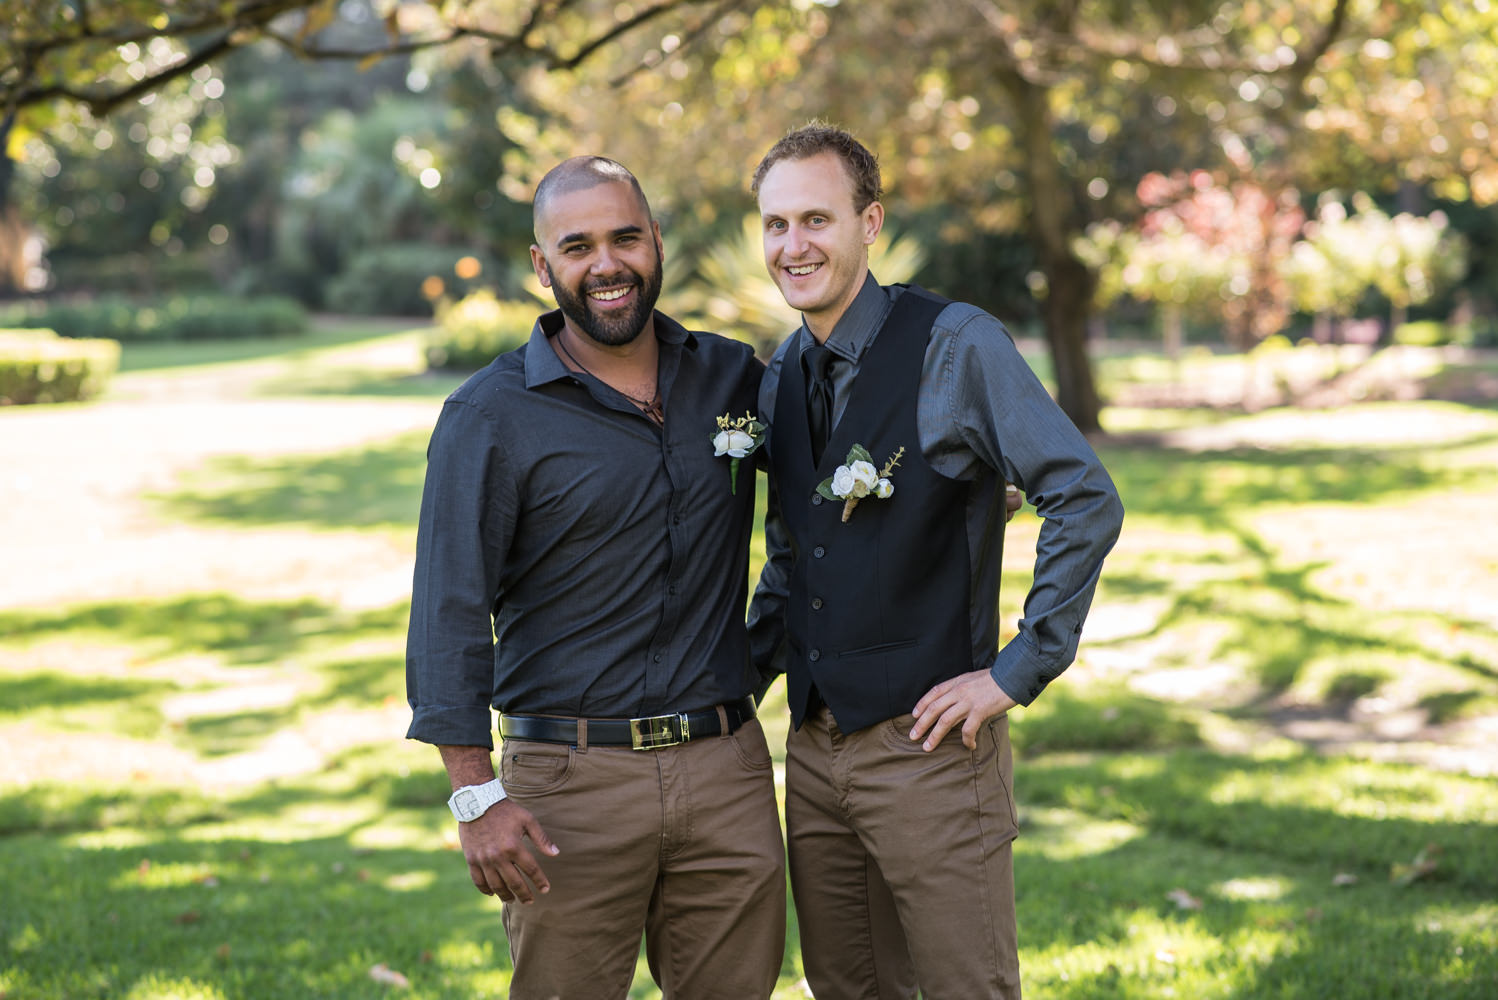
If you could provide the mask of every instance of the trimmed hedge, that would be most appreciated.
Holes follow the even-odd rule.
[[[54,302],[37,309],[13,308],[0,314],[0,321],[12,327],[47,328],[66,338],[105,338],[120,341],[147,341],[233,339],[300,334],[309,330],[307,311],[293,299],[270,297],[243,299],[224,296],[175,296],[159,302],[142,304],[118,297],[85,302]]]
[[[33,329],[0,329],[0,405],[69,402],[91,398],[101,394],[118,367],[121,345],[115,340],[61,338],[53,330]]]
[[[540,309],[536,304],[499,300],[491,291],[483,290],[439,309],[438,326],[426,335],[425,355],[429,368],[455,370],[475,371],[485,366],[499,354],[518,348],[527,342]]]

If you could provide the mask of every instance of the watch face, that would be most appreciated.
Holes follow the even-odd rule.
[[[471,790],[466,788],[454,794],[452,802],[454,812],[461,821],[467,822],[477,817],[477,794]]]

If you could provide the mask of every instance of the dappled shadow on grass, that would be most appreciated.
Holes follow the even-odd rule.
[[[329,528],[415,527],[426,466],[426,433],[404,435],[382,444],[329,455],[291,455],[274,457],[232,456],[213,458],[184,478],[187,484],[181,491],[151,496],[171,517],[238,524],[298,524]]]
[[[503,994],[508,960],[496,902],[473,891],[460,856],[434,842],[429,849],[356,847],[347,835],[333,835],[283,842],[237,837],[192,842],[164,833],[120,847],[82,848],[35,835],[11,840],[6,848],[21,864],[6,873],[7,904],[0,916],[0,938],[25,944],[10,951],[6,986],[20,996],[123,996],[158,977],[199,986],[187,992],[240,997],[324,997],[362,1000],[385,988],[371,981],[369,970],[380,962],[408,977],[421,996],[461,998]]]
[[[1222,520],[1269,504],[1340,503],[1370,503],[1435,489],[1476,489],[1498,483],[1498,469],[1474,465],[1465,467],[1440,465],[1438,455],[1491,442],[1493,435],[1445,443],[1400,447],[1322,446],[1287,446],[1283,449],[1247,448],[1207,451],[1104,443],[1097,448],[1131,514],[1183,519],[1213,527]]]
[[[1025,760],[1018,794],[1024,803],[1074,809],[1095,816],[1122,820],[1150,831],[1227,849],[1254,852],[1327,867],[1331,872],[1350,871],[1370,880],[1388,880],[1392,865],[1409,862],[1430,842],[1441,846],[1441,862],[1429,880],[1489,898],[1498,891],[1498,839],[1491,835],[1498,810],[1498,782],[1391,765],[1376,765],[1309,754],[1262,760],[1226,756],[1205,751],[1181,750],[1155,757],[1038,758]]]
[[[1273,851],[1237,850],[1143,829],[1113,837],[1103,849],[1062,859],[1047,856],[1047,845],[1061,845],[1097,824],[1092,817],[1066,810],[1047,810],[1041,821],[1028,824],[1018,850],[1016,868],[1020,940],[1029,961],[1022,967],[1028,994],[1070,1000],[1189,998],[1329,998],[1440,997],[1454,1000],[1485,998],[1478,976],[1498,973],[1498,957],[1491,952],[1492,930],[1473,925],[1470,915],[1492,905],[1446,886],[1422,885],[1402,889],[1372,878],[1345,889],[1332,885],[1335,866],[1288,859]],[[1427,914],[1437,910],[1469,917],[1466,927],[1432,928]],[[1030,836],[1041,842],[1038,851],[1024,842]]]
[[[176,691],[179,687],[174,682],[145,679],[125,679],[92,675],[85,676],[54,672],[34,672],[23,674],[0,674],[0,718],[24,715],[42,709],[64,709],[83,705],[112,704],[149,698]]]
[[[236,664],[258,664],[277,660],[309,645],[331,639],[343,641],[404,628],[409,606],[405,601],[381,609],[353,612],[315,600],[255,602],[229,594],[202,594],[162,601],[120,601],[81,605],[56,611],[0,611],[0,634],[13,641],[42,640],[75,632],[100,633],[156,646],[163,655],[208,651]]]
[[[1193,571],[1209,566],[1222,572],[1202,580],[1199,572],[1184,585],[1173,570],[1180,562],[1161,559],[1152,569],[1104,575],[1108,594],[1126,597],[1165,596],[1170,603],[1141,632],[1088,642],[1090,646],[1108,647],[1185,631],[1209,623],[1223,623],[1229,628],[1214,654],[1225,661],[1242,663],[1263,689],[1261,701],[1290,688],[1312,662],[1355,655],[1387,661],[1417,659],[1444,664],[1489,679],[1498,679],[1498,669],[1463,649],[1434,648],[1413,637],[1413,627],[1436,620],[1463,629],[1469,636],[1498,645],[1498,631],[1485,622],[1458,619],[1425,611],[1372,611],[1353,601],[1319,590],[1311,578],[1329,565],[1324,560],[1288,565],[1256,533],[1226,517],[1211,527],[1236,543],[1235,554],[1191,559]]]

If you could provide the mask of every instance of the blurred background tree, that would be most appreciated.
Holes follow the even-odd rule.
[[[1404,287],[1410,264],[1381,272],[1382,287],[1324,305],[1270,258],[1309,253],[1271,229],[1239,257],[1213,309],[1236,346],[1329,310],[1372,315],[1498,314],[1498,7],[1438,0],[1238,0],[1143,6],[1093,0],[1012,4],[959,0],[934,8],[914,0],[666,0],[631,2],[524,0],[188,0],[175,4],[0,1],[0,16],[15,27],[0,40],[0,270],[15,288],[55,294],[207,284],[248,293],[290,292],[312,307],[375,311],[428,309],[431,298],[411,291],[440,273],[445,298],[463,293],[453,261],[478,260],[481,283],[511,298],[523,281],[529,195],[539,174],[564,155],[606,151],[635,169],[672,237],[674,308],[752,340],[774,339],[751,289],[760,271],[742,242],[749,172],[773,138],[815,116],[848,125],[882,157],[892,226],[924,253],[916,281],[990,309],[1020,332],[1041,331],[1049,344],[1059,401],[1082,429],[1097,429],[1101,409],[1088,356],[1103,273],[1083,238],[1099,222],[1138,233],[1155,207],[1138,197],[1145,177],[1205,174],[1217,195],[1310,214],[1326,191],[1361,192],[1390,219],[1442,214],[1467,253],[1437,257],[1463,273]],[[1120,318],[1149,319],[1136,297],[1101,288]],[[1205,303],[1197,288],[1175,287],[1147,301]]]

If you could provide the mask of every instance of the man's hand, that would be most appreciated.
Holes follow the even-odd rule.
[[[532,846],[549,856],[556,856],[560,850],[546,835],[532,814],[512,800],[507,799],[493,806],[474,821],[458,824],[461,843],[473,883],[483,893],[497,896],[504,902],[534,902],[535,892],[549,892],[549,883],[534,854]]]
[[[914,708],[915,724],[908,738],[917,742],[930,730],[922,746],[925,751],[932,751],[953,727],[961,723],[962,743],[969,749],[975,749],[978,730],[988,720],[1005,713],[1017,705],[998,685],[986,669],[965,673],[936,685],[921,698]]]
[[[1006,493],[1005,497],[1006,505],[1006,522],[1012,519],[1015,514],[1023,504],[1023,498],[1015,485],[1006,483]]]

